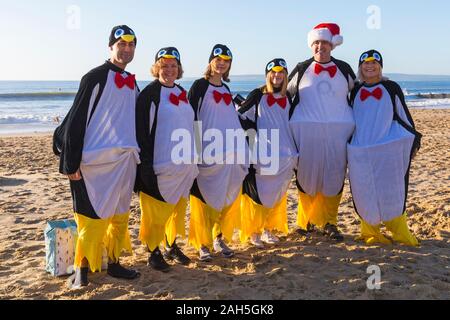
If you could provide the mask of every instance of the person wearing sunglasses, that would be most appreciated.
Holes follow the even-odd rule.
[[[354,130],[354,122],[352,112],[348,102],[349,91],[353,88],[356,76],[348,64],[331,56],[331,51],[343,43],[343,38],[340,34],[340,29],[338,25],[331,23],[321,23],[308,33],[308,44],[312,51],[314,57],[296,65],[289,78],[288,90],[293,97],[294,110],[290,122],[294,138],[299,151],[298,165],[296,169],[297,183],[299,194],[297,224],[300,228],[296,231],[304,236],[315,230],[315,226],[319,227],[330,240],[338,242],[344,239],[337,227],[338,209],[342,194],[347,166],[346,151],[347,142]]]
[[[138,167],[136,190],[139,194],[141,213],[141,221],[139,238],[149,251],[148,265],[154,269],[165,272],[171,268],[166,259],[184,265],[190,264],[190,260],[176,244],[176,236],[180,235],[185,238],[185,215],[189,193],[198,171],[194,156],[194,113],[187,98],[187,92],[174,81],[181,79],[183,72],[179,51],[172,46],[158,50],[151,72],[156,79],[151,83],[140,93],[137,103],[137,138],[141,151],[140,155],[141,163]],[[188,148],[180,157],[173,152],[179,143],[177,139],[173,139],[174,135],[189,139]],[[159,245],[165,243],[165,250],[162,255]]]
[[[212,260],[211,249],[229,259],[234,255],[234,251],[226,245],[225,240],[230,241],[232,237],[234,229],[239,227],[240,219],[240,199],[242,183],[248,171],[248,165],[239,161],[241,154],[245,156],[248,150],[244,135],[229,87],[224,82],[229,82],[229,75],[233,57],[229,47],[218,43],[213,48],[210,55],[208,66],[203,78],[196,80],[189,91],[189,100],[195,112],[196,118],[201,126],[200,133],[204,140],[214,141],[209,144],[204,141],[199,144],[200,154],[202,159],[198,166],[199,174],[195,181],[191,191],[190,204],[191,212],[190,216],[189,243],[199,251],[199,261],[208,261]],[[238,143],[228,143],[226,137],[228,132],[235,132],[242,137]],[[216,148],[212,147],[215,143],[219,143]]]
[[[268,62],[265,69],[266,81],[265,85],[252,91],[240,106],[239,111],[245,129],[252,129],[256,131],[257,138],[250,144],[255,151],[261,148],[261,144],[272,145],[278,144],[278,152],[277,156],[278,164],[276,168],[271,168],[260,161],[250,166],[249,173],[244,180],[243,188],[240,236],[241,242],[245,242],[249,239],[251,244],[259,248],[263,248],[265,244],[276,244],[280,239],[272,232],[277,231],[288,234],[287,213],[287,198],[286,193],[293,174],[293,170],[297,159],[297,151],[289,125],[289,119],[292,103],[290,95],[287,91],[288,77],[287,65],[285,59],[277,58]]]
[[[132,279],[139,277],[139,272],[120,266],[119,258],[123,249],[131,252],[131,243],[128,228],[130,206],[137,165],[139,161],[139,148],[136,140],[135,123],[136,100],[139,90],[134,76],[124,70],[133,59],[137,40],[134,31],[125,24],[113,28],[110,35],[109,44],[111,57],[102,65],[92,70],[81,79],[78,91],[72,106],[61,125],[54,131],[53,150],[60,158],[60,172],[69,178],[78,235],[76,244],[74,265],[75,273],[70,286],[77,288],[88,285],[88,271],[101,271],[103,250],[106,246],[109,260],[107,270],[108,275],[119,278]]]
[[[391,240],[412,246],[418,246],[419,242],[411,233],[408,227],[406,219],[406,204],[411,160],[420,147],[421,134],[416,130],[413,120],[407,107],[403,93],[399,85],[383,76],[383,59],[381,53],[375,50],[370,50],[360,55],[358,77],[359,81],[351,93],[351,103],[355,120],[356,128],[348,148],[348,156],[349,178],[355,209],[361,221],[361,234],[359,238],[363,240],[368,244],[379,243],[390,244]],[[393,234],[390,240],[379,231],[382,223]]]

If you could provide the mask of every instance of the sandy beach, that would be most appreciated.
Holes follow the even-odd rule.
[[[233,259],[218,258],[206,263],[198,262],[196,251],[181,240],[180,244],[193,261],[188,267],[174,265],[169,273],[156,272],[147,266],[147,252],[137,239],[140,215],[137,197],[133,196],[130,225],[134,254],[121,258],[123,265],[132,265],[142,273],[140,278],[129,282],[112,278],[104,272],[91,275],[89,287],[70,291],[66,284],[67,277],[55,278],[45,272],[45,255],[44,230],[47,221],[72,218],[72,205],[68,179],[58,173],[58,158],[52,154],[50,134],[0,136],[0,299],[246,299],[450,299],[450,110],[411,110],[418,130],[424,135],[420,152],[412,163],[407,211],[411,230],[421,240],[421,247],[415,248],[398,245],[382,245],[368,246],[353,239],[359,234],[359,222],[355,213],[347,181],[340,209],[339,226],[345,237],[345,242],[336,245],[317,233],[305,238],[294,232],[297,209],[297,190],[292,182],[288,196],[288,213],[290,232],[278,245],[260,249],[236,243],[232,245],[237,254]],[[381,290],[369,290],[365,284],[369,276],[366,269],[371,265],[378,265],[381,270]]]

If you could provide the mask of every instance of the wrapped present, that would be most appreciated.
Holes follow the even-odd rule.
[[[73,220],[59,220],[57,221],[52,221],[48,222],[45,231],[46,263],[46,271],[55,276],[71,275],[74,271],[74,261],[76,244],[78,235],[76,222]],[[103,248],[102,263],[102,269],[106,270],[108,261],[107,252],[105,248]]]
[[[75,220],[60,220],[58,221],[52,221],[48,222],[45,231],[46,262],[46,271],[55,276],[60,276],[72,274],[74,270],[73,267],[76,243],[77,239],[77,226]]]

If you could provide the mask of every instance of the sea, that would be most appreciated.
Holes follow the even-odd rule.
[[[53,131],[66,115],[72,104],[79,85],[79,81],[0,81],[0,134],[14,134]],[[409,108],[442,109],[450,108],[450,77],[413,76],[394,74],[388,77],[399,83],[403,90]],[[254,75],[256,76],[239,76],[231,77],[230,88],[233,94],[239,94],[245,97],[253,89],[264,84],[264,76]],[[187,79],[179,82],[187,91],[195,79]],[[142,89],[150,82],[138,82],[138,86]]]

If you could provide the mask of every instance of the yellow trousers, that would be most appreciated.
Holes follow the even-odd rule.
[[[308,222],[322,228],[328,223],[335,225],[337,224],[337,219],[338,209],[342,195],[342,193],[335,196],[328,197],[318,192],[314,197],[299,191],[297,223],[299,227],[306,230]]]
[[[241,219],[240,238],[241,242],[246,242],[254,232],[259,234],[266,230],[270,231],[275,230],[288,234],[287,211],[287,198],[286,194],[273,208],[267,208],[253,201],[248,195],[244,194],[241,201]]]
[[[91,272],[101,271],[103,248],[107,248],[108,258],[112,261],[117,262],[121,254],[122,250],[132,252],[130,236],[128,229],[129,212],[115,215],[107,219],[92,219],[75,212],[75,220],[77,224],[78,237],[76,245],[74,267],[78,268],[82,266],[82,259],[87,258]]]
[[[239,195],[233,203],[232,205],[224,208],[220,211],[216,210],[203,202],[195,196],[190,196],[190,213],[189,242],[192,246],[198,250],[203,246],[209,247],[212,250],[213,240],[221,233],[226,240],[230,241],[232,238],[234,230],[240,228],[240,211],[241,195]]]
[[[185,219],[187,203],[187,199],[181,198],[177,204],[172,204],[160,201],[142,192],[139,193],[141,213],[141,220],[139,238],[143,244],[147,246],[152,251],[162,243],[163,243],[166,237],[171,246],[175,240],[177,235],[184,237],[186,236],[185,229]]]
[[[402,215],[398,217],[384,223],[387,230],[391,232],[393,241],[405,244],[411,246],[418,246],[419,244],[418,240],[412,235],[408,227],[406,219],[406,214],[402,214]],[[361,219],[361,235],[356,240],[363,240],[366,244],[371,245],[377,243],[387,244],[391,244],[392,242],[382,234],[380,230],[381,224],[374,226],[367,223]]]

